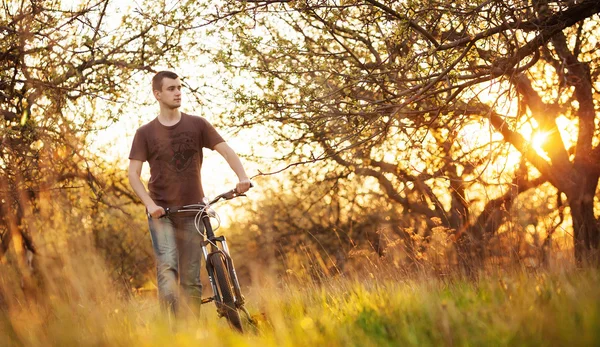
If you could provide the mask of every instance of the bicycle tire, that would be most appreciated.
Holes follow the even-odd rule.
[[[210,256],[211,263],[214,269],[215,281],[220,292],[221,296],[224,314],[228,322],[233,328],[242,333],[243,333],[243,329],[241,319],[239,313],[236,308],[230,278],[223,259],[220,253],[216,252]]]

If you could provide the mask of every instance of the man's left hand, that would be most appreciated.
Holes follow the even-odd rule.
[[[236,188],[236,190],[238,194],[242,194],[246,192],[250,189],[251,185],[251,183],[249,179],[244,179],[246,180],[241,180],[237,183]]]

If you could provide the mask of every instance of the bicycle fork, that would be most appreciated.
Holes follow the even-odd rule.
[[[202,304],[214,301],[221,303],[222,299],[219,293],[216,282],[214,279],[214,270],[209,259],[212,254],[219,253],[225,258],[225,263],[227,272],[231,280],[234,294],[234,300],[236,308],[242,310],[250,321],[252,322],[253,320],[244,305],[245,303],[245,299],[241,293],[239,282],[233,263],[233,261],[229,254],[229,250],[225,236],[220,236],[212,239],[213,240],[202,241],[202,250],[206,264],[207,271],[209,279],[214,295],[213,297],[207,298],[202,300]],[[210,253],[207,246],[211,245],[212,250]],[[221,248],[217,247],[217,242],[221,243]]]

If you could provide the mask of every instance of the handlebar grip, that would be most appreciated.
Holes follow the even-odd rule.
[[[237,195],[238,195],[237,188],[237,187],[234,188],[230,191],[232,192]],[[254,187],[255,186],[251,183],[253,182],[250,182],[250,188]]]
[[[171,212],[171,208],[164,208],[165,213],[159,217],[158,218],[158,219],[167,217]],[[147,211],[147,216],[152,219],[153,219],[152,215],[148,212]],[[177,209],[174,211],[172,212],[177,212]]]

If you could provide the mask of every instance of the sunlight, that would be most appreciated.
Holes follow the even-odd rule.
[[[531,133],[530,137],[529,145],[531,149],[535,150],[536,153],[545,160],[549,161],[550,159],[543,147],[547,142],[549,138],[549,133],[537,130],[533,131],[532,134],[525,126],[520,129],[523,136],[527,136],[527,133]],[[522,153],[515,149],[509,151],[506,163],[505,163],[507,167],[514,167],[518,165],[521,161]]]
[[[544,159],[549,160],[549,158],[546,152],[543,148],[544,145],[547,141],[549,136],[548,132],[536,131],[532,134],[531,141],[531,147],[535,150],[537,154],[544,158]]]
[[[511,147],[508,151],[506,160],[503,166],[499,166],[496,171],[502,171],[503,167],[509,168],[516,167],[520,164],[522,157],[522,153],[517,150]]]

